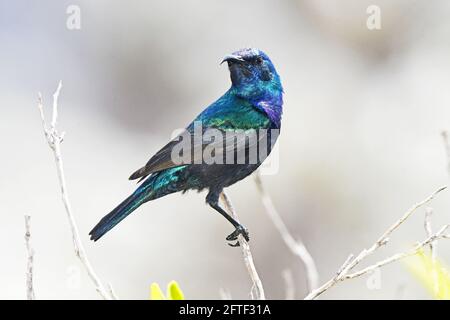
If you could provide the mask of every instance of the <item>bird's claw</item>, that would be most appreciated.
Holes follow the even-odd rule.
[[[233,244],[228,243],[230,244],[229,245],[233,247],[237,247],[240,246],[238,239],[238,235],[242,235],[246,241],[249,241],[249,234],[247,229],[241,225],[239,225],[235,230],[234,232],[227,236],[226,240],[229,241],[237,241]]]
[[[237,241],[233,244],[234,243],[229,243],[227,244],[231,247],[239,247],[240,245],[239,241]]]

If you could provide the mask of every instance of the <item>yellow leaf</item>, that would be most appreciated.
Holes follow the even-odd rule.
[[[168,286],[167,294],[170,300],[184,300],[184,295],[176,281],[171,281]]]
[[[150,299],[153,300],[166,300],[166,298],[163,293],[160,287],[157,283],[152,283],[150,289]]]
[[[406,260],[405,261],[408,268],[412,275],[420,281],[436,299],[441,299],[450,300],[450,276],[442,262],[436,259],[435,261],[427,254],[422,251],[416,255]]]

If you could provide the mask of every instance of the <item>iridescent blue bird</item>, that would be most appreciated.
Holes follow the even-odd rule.
[[[210,164],[193,162],[180,164],[172,159],[172,152],[179,140],[174,139],[165,146],[150,159],[146,165],[131,175],[130,180],[139,179],[143,180],[135,192],[101,220],[90,232],[91,239],[95,241],[99,239],[133,211],[146,202],[180,191],[208,189],[206,202],[223,216],[234,226],[235,230],[226,239],[230,241],[235,241],[240,233],[249,240],[247,229],[229,215],[219,204],[219,198],[223,189],[248,176],[257,169],[271,151],[272,142],[267,145],[267,155],[260,155],[255,163],[216,163]],[[270,129],[279,130],[281,126],[281,122],[283,99],[283,90],[279,76],[272,62],[264,52],[253,48],[242,49],[224,57],[223,61],[228,64],[232,84],[230,89],[221,97],[204,110],[186,129],[189,134],[194,135],[194,123],[200,123],[204,129],[213,128],[225,133],[250,130],[266,129],[268,140],[275,141],[277,136],[273,136]],[[191,150],[187,150],[195,160],[199,149],[201,153],[205,146],[205,141],[191,143]],[[222,141],[209,141],[209,145],[213,144],[220,154]],[[258,135],[258,143],[261,143],[263,135]],[[237,144],[233,144],[234,150],[238,148]],[[198,149],[196,143],[202,144]],[[247,142],[245,149],[250,147]]]

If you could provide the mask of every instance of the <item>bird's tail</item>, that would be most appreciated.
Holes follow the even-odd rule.
[[[150,176],[138,187],[136,191],[112,211],[100,220],[100,222],[89,232],[90,239],[96,241],[109,231],[121,221],[145,202],[159,198],[171,193],[178,191],[180,186],[183,186],[183,182],[178,180],[178,173],[182,171],[182,167],[178,167],[156,173]]]
[[[119,205],[113,210],[99,221],[97,225],[89,232],[90,239],[96,241],[109,231],[121,221],[135,210],[142,204],[147,200],[143,193],[136,192],[127,198]]]

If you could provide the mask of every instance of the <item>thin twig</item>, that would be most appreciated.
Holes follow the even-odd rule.
[[[356,272],[350,273],[359,263],[372,254],[378,249],[389,241],[389,236],[406,220],[419,208],[431,201],[437,194],[446,189],[445,185],[434,192],[424,200],[412,206],[403,216],[387,229],[377,241],[368,249],[364,249],[354,258],[347,259],[343,266],[339,270],[339,271],[334,277],[318,288],[310,292],[304,299],[309,300],[314,299],[341,281],[359,276],[375,269],[380,266],[382,266],[412,254],[424,246],[439,238],[445,238],[444,232],[448,226],[444,226],[439,232],[427,238],[426,240],[419,244],[420,246],[407,253],[401,253],[379,262],[371,266]]]
[[[31,217],[29,215],[25,215],[25,240],[27,252],[27,265],[26,280],[27,300],[34,300],[35,298],[34,287],[33,283],[34,269],[34,251],[31,245],[31,230],[30,221]]]
[[[432,267],[432,274],[434,286],[434,291],[436,295],[439,291],[439,281],[437,267],[437,241],[433,241],[429,243],[430,252]],[[431,237],[433,233],[432,228],[431,221],[431,217],[433,213],[433,209],[431,207],[427,207],[425,211],[425,219],[424,226],[426,233],[428,237]]]
[[[450,145],[449,136],[447,131],[442,131],[441,135],[442,135],[444,146],[446,154],[447,160],[447,171],[449,178],[450,176]]]
[[[409,251],[401,253],[398,253],[394,255],[365,268],[353,273],[346,274],[342,279],[350,279],[358,277],[364,274],[369,273],[373,271],[378,268],[399,260],[404,258],[410,256],[414,255],[420,252],[424,247],[437,240],[442,238],[444,232],[448,229],[450,225],[444,225],[437,233],[433,234],[428,237],[423,241],[417,244]]]
[[[40,113],[45,137],[52,151],[56,165],[62,198],[62,199],[70,225],[75,253],[85,268],[96,289],[103,299],[113,299],[107,291],[97,275],[96,274],[87,256],[79,235],[78,228],[73,213],[67,190],[63,162],[60,149],[64,134],[59,134],[56,128],[58,113],[58,99],[62,85],[61,80],[53,96],[53,103],[52,120],[49,128],[47,125],[44,116],[42,96],[39,92],[38,106]]]
[[[295,298],[295,293],[294,278],[291,270],[289,269],[285,269],[284,271],[283,269],[282,275],[285,285],[285,293],[286,291],[285,299],[288,300],[294,300]]]
[[[219,288],[219,294],[222,300],[232,300],[232,297],[230,292],[229,291],[229,290],[223,288]]]
[[[386,231],[385,232],[369,250],[369,251],[373,251],[380,246],[386,244],[389,239],[390,234],[395,230],[406,220],[419,208],[433,200],[436,195],[441,192],[447,188],[447,186],[442,186],[432,194],[424,200],[414,205],[396,222]]]
[[[427,207],[425,210],[425,213],[424,226],[427,236],[431,236],[433,234],[432,230],[431,221],[431,217],[433,213],[433,209],[431,207]],[[433,242],[428,246],[430,247],[431,255],[434,256],[435,256],[434,244]]]
[[[316,265],[313,258],[300,238],[295,239],[290,233],[277,210],[271,198],[265,189],[260,176],[258,171],[254,176],[256,185],[266,212],[280,234],[286,245],[295,256],[297,256],[305,267],[308,285],[308,292],[318,287],[319,283],[319,276]]]
[[[119,299],[115,292],[114,288],[113,288],[112,284],[108,283],[108,287],[110,295],[110,296],[112,299],[113,300],[117,300]]]
[[[339,276],[345,269],[350,263],[354,257],[353,253],[352,255],[351,253],[347,258],[343,264],[339,269],[336,274],[337,275]]]
[[[237,237],[242,250],[244,261],[253,284],[252,288],[251,293],[252,298],[258,300],[265,300],[265,295],[263,285],[261,280],[257,272],[253,259],[249,244],[248,243],[241,234]],[[233,217],[237,221],[239,221],[237,214],[229,198],[224,191],[221,194],[221,198],[227,208],[227,210]]]

